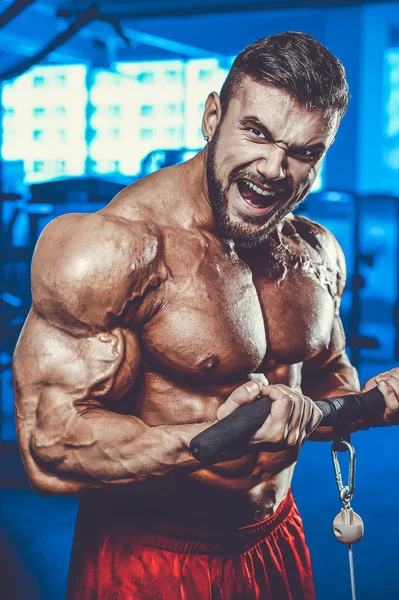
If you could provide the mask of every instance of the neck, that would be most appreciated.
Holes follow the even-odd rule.
[[[191,217],[193,222],[204,229],[214,232],[216,228],[214,216],[209,199],[206,170],[207,154],[207,149],[206,147],[185,164],[187,188],[186,201],[190,208]]]

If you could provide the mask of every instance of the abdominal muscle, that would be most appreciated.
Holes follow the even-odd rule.
[[[148,482],[136,489],[140,496],[150,494],[150,505],[159,501],[162,505],[161,513],[167,514],[167,518],[181,522],[194,519],[203,525],[214,523],[239,526],[259,521],[273,514],[289,490],[299,450],[295,448],[286,451],[272,452],[257,452],[254,445],[248,454],[233,460],[218,463],[205,467]],[[150,426],[183,424],[209,421],[215,421],[218,408],[226,400],[230,393],[246,381],[238,382],[233,385],[185,386],[169,380],[162,376],[152,373],[146,373],[139,387],[139,394],[134,398],[135,414]]]

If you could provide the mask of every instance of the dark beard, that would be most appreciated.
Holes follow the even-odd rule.
[[[216,175],[215,158],[220,129],[220,122],[214,135],[208,143],[206,169],[208,192],[209,199],[213,212],[218,233],[223,239],[231,240],[238,246],[249,248],[257,246],[266,240],[277,224],[301,202],[306,196],[310,186],[304,186],[294,194],[292,186],[288,181],[284,183],[286,195],[290,201],[285,202],[275,210],[265,223],[263,217],[244,215],[241,218],[244,223],[259,225],[259,229],[254,231],[247,228],[243,225],[236,223],[232,223],[228,214],[228,206],[227,191],[223,189],[222,184]],[[230,186],[235,180],[236,173],[232,173],[229,179]],[[266,182],[271,187],[276,184]]]

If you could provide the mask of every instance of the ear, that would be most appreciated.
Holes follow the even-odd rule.
[[[219,95],[215,92],[213,92],[208,95],[208,97],[206,101],[202,124],[202,131],[204,136],[208,136],[210,140],[214,133],[221,118],[221,108]]]

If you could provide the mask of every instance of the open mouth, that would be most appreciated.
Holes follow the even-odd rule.
[[[269,212],[269,210],[281,200],[283,195],[282,191],[268,190],[246,179],[237,179],[236,183],[238,191],[242,199],[248,206],[252,208],[252,212],[260,215]]]

